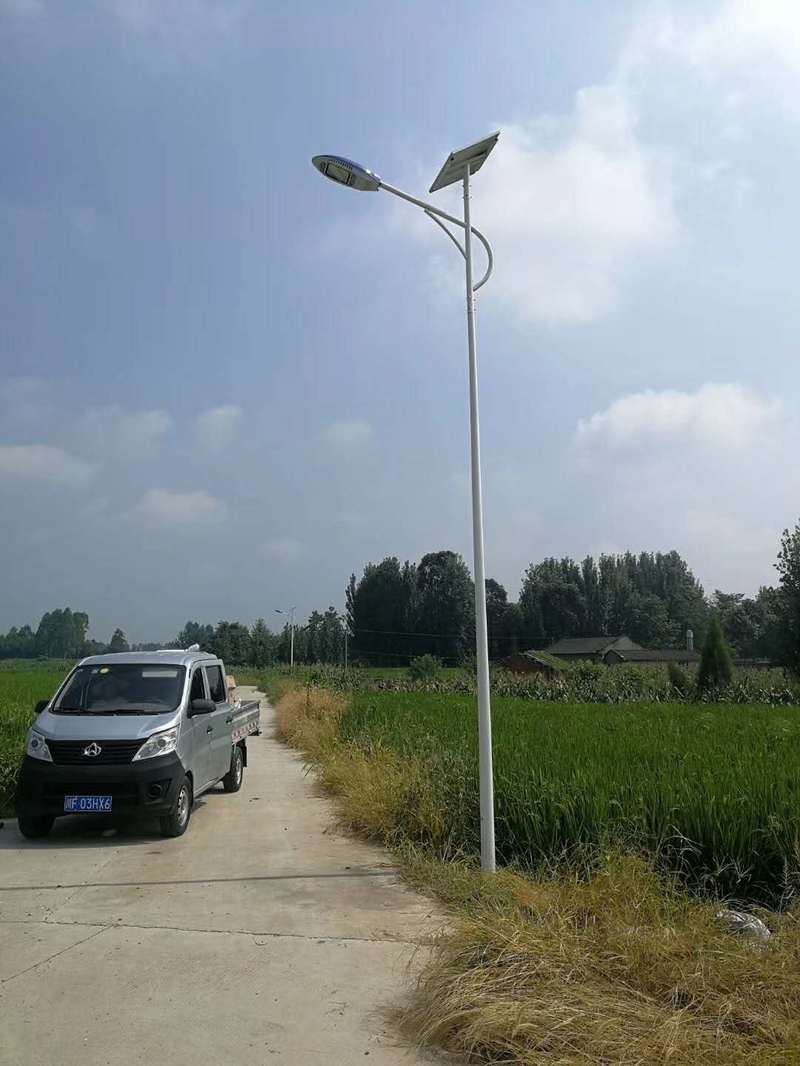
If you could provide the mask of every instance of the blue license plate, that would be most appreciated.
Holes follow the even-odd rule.
[[[112,796],[87,796],[72,795],[64,797],[64,812],[112,812]]]

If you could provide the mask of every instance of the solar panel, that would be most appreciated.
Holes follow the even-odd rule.
[[[470,174],[476,173],[483,164],[497,142],[501,131],[499,131],[467,147],[451,153],[448,157],[430,188],[431,193],[463,179],[465,169],[468,164]]]

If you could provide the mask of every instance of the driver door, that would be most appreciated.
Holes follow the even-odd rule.
[[[189,720],[191,735],[192,768],[195,794],[208,784],[211,779],[211,770],[210,766],[212,733],[206,732],[211,726],[211,714],[197,714]],[[208,694],[205,675],[201,665],[194,668],[190,681],[189,707],[193,699],[208,699]]]
[[[215,711],[206,716],[210,721],[212,732],[210,736],[211,748],[209,755],[209,780],[218,781],[229,771],[231,757],[231,729],[232,711],[228,703],[225,681],[221,666],[217,664],[211,665],[204,666],[209,693],[209,697],[216,705]]]

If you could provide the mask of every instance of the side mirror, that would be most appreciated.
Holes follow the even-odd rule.
[[[216,705],[212,700],[200,698],[192,700],[188,713],[189,718],[201,714],[210,713],[216,710]]]
[[[35,713],[37,716],[45,710],[49,704],[50,700],[41,700],[36,703],[35,708]]]

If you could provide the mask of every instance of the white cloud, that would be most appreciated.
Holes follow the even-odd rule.
[[[670,98],[692,98],[693,113],[701,124],[703,110],[716,112],[717,127],[714,133],[723,140],[738,141],[745,137],[747,112],[766,98],[776,111],[795,120],[800,119],[797,90],[800,77],[800,9],[794,0],[727,0],[712,7],[663,3],[652,6],[636,20],[620,59],[617,78],[636,91],[653,88],[662,93],[666,84]]]
[[[492,298],[504,302],[522,321],[587,321],[607,313],[618,305],[625,280],[636,259],[669,246],[678,232],[669,167],[665,160],[645,150],[637,135],[637,118],[630,99],[620,88],[608,86],[583,89],[577,94],[574,113],[562,119],[543,118],[505,126],[498,149],[476,183],[474,194],[479,225],[495,247],[497,267]]]
[[[624,302],[627,281],[640,266],[676,244],[679,237],[692,237],[681,217],[691,218],[691,196],[709,196],[710,183],[717,202],[740,208],[752,186],[752,178],[731,155],[777,108],[800,119],[800,7],[795,0],[727,0],[712,7],[663,2],[638,7],[627,38],[604,83],[579,89],[572,110],[564,115],[530,114],[497,123],[502,132],[499,145],[473,184],[473,216],[496,250],[496,271],[485,298],[507,309],[520,322],[588,322],[613,312]],[[398,231],[436,248],[429,261],[435,289],[444,287],[449,300],[463,284],[459,258],[433,242],[443,239],[427,221],[402,204],[395,215]],[[653,138],[676,125],[684,131],[669,148]],[[461,215],[457,189],[434,199]],[[435,173],[438,159],[416,169],[422,176]],[[420,185],[416,173],[405,180],[412,188]]]
[[[710,15],[693,13],[691,9],[674,6],[656,13],[639,25],[637,43],[640,55],[645,58],[657,49],[676,53],[695,65],[703,68],[707,76],[712,76],[718,68],[733,67],[741,71],[757,63],[763,63],[775,72],[782,70],[800,76],[800,9],[794,0],[726,0]]]
[[[374,433],[372,425],[366,419],[354,418],[335,421],[326,428],[323,433],[323,439],[329,444],[343,451],[361,448],[372,440]]]
[[[713,446],[739,448],[750,446],[759,436],[775,427],[781,416],[781,403],[775,399],[763,399],[740,384],[721,384],[707,383],[692,393],[673,390],[654,391],[650,390],[626,395],[615,401],[607,408],[579,422],[577,434],[579,443],[588,447],[603,445],[614,447],[639,445],[644,441],[684,442],[691,445],[700,443]]]
[[[126,28],[143,35],[150,35],[168,33],[186,35],[191,32],[216,33],[228,33],[242,18],[248,5],[240,0],[107,0],[107,6]]]
[[[208,452],[220,452],[229,446],[233,441],[243,413],[241,408],[235,405],[222,405],[203,412],[197,417],[196,426],[196,433],[198,444]]]
[[[306,551],[306,545],[302,542],[298,540],[290,538],[282,538],[266,542],[263,546],[264,553],[270,557],[282,562],[288,563],[297,561],[305,555]]]
[[[0,477],[10,480],[27,481],[37,481],[66,486],[79,486],[89,481],[94,473],[93,467],[60,448],[39,444],[29,445],[0,445]]]
[[[486,291],[491,302],[503,306],[520,322],[587,322],[611,312],[620,304],[627,278],[639,259],[671,247],[679,232],[671,161],[665,153],[648,149],[640,138],[634,97],[624,86],[613,82],[579,90],[571,113],[560,116],[542,115],[498,124],[502,134],[496,150],[475,181],[472,190],[474,223],[487,236],[495,251],[495,273]],[[459,257],[441,245],[443,238],[427,220],[411,219],[405,204],[394,217],[399,225],[402,210],[403,231],[435,248],[431,265],[437,287],[445,286],[449,298],[464,285]],[[443,208],[462,214],[455,192],[435,199]],[[478,277],[483,270],[483,251],[476,245]]]
[[[800,453],[800,435],[777,398],[760,396],[738,384],[707,384],[693,392],[649,391],[625,396],[579,424],[576,434],[577,447],[563,477],[569,487],[557,525],[574,523],[574,499],[580,498],[584,512],[591,515],[590,541],[579,550],[596,550],[600,543],[655,550],[678,549],[708,586],[753,593],[760,583],[775,581],[772,566],[781,529],[795,521],[800,493],[800,468],[786,459]]]
[[[139,515],[152,525],[162,527],[206,526],[223,522],[227,516],[227,507],[223,501],[203,491],[180,493],[162,489],[152,489],[145,493],[136,510]]]
[[[165,435],[173,425],[172,417],[161,409],[126,412],[120,405],[114,404],[88,411],[79,421],[76,427],[77,440],[95,454],[112,454],[118,458],[132,459],[152,456]]]

